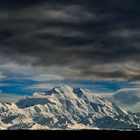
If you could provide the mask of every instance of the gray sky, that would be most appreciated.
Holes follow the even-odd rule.
[[[1,64],[0,73],[0,80],[12,73],[6,69],[9,68],[13,68],[15,72],[32,73],[32,69],[41,68],[41,71],[44,71],[50,74],[59,75],[58,79],[65,77],[76,79],[100,79],[111,80],[109,79],[134,80],[139,81],[140,79],[140,20],[139,16],[140,14],[140,4],[139,0],[115,0],[117,1],[109,0],[70,0],[72,1],[64,0],[59,1],[57,0],[1,0],[0,3],[0,66]]]

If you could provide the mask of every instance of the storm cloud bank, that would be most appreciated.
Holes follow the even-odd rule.
[[[20,65],[31,65],[37,67],[43,67],[47,72],[51,72],[73,78],[82,79],[115,79],[136,80],[140,80],[140,67],[139,63],[140,59],[140,20],[139,16],[140,12],[140,4],[139,0],[119,0],[115,1],[109,0],[73,0],[69,1],[65,0],[58,1],[54,0],[0,0],[0,57],[1,63],[5,63],[8,61],[12,61],[16,62]]]

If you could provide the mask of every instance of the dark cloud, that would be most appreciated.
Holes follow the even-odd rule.
[[[43,2],[45,2],[45,0],[29,0],[31,1],[27,0],[1,0],[0,2],[0,6],[3,10],[7,9],[5,10],[9,9],[13,9],[26,8],[28,6],[32,6],[37,4],[37,5]]]
[[[64,0],[60,1],[52,0],[13,0],[4,0],[0,2],[0,53],[4,58],[9,58],[20,63],[27,63],[33,65],[41,65],[45,67],[55,65],[59,67],[69,67],[79,71],[78,77],[84,78],[89,77],[111,78],[134,79],[140,80],[140,66],[138,65],[140,60],[140,46],[139,48],[140,40],[140,20],[139,16],[140,10],[140,2],[137,0],[120,0],[116,1],[108,0],[86,0],[68,1]],[[96,70],[97,65],[102,65],[102,69],[107,69],[102,71]],[[118,70],[117,66],[121,64],[122,64]],[[137,68],[137,72],[135,72],[135,67]],[[129,66],[125,66],[128,62]],[[131,71],[127,70],[131,67]],[[106,66],[111,65],[110,68]]]

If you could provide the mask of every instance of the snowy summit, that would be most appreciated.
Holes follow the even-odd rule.
[[[128,112],[124,110],[104,97],[93,93],[91,91],[78,88],[74,88],[64,85],[53,88],[49,91],[42,93],[36,92],[31,96],[20,100],[16,103],[0,103],[0,129],[11,129],[9,130],[18,129],[31,129],[35,130],[42,129],[48,130],[63,129],[118,129],[124,130],[131,129],[139,129],[140,125],[140,115],[135,113]]]

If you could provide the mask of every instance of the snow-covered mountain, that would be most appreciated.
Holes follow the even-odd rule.
[[[16,103],[0,103],[0,129],[47,129],[52,129],[50,130],[57,129],[124,129],[122,130],[129,129],[140,129],[140,115],[128,112],[119,107],[115,104],[109,101],[105,97],[95,94],[89,90],[85,90],[78,88],[72,88],[68,86],[64,85],[63,86],[59,86],[52,89],[52,90],[41,93],[36,92],[32,96],[25,99],[20,100]]]

